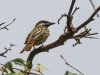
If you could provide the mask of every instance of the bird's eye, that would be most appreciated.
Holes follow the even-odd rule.
[[[43,23],[45,23],[44,20]]]

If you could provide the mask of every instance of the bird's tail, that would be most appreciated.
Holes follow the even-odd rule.
[[[34,44],[34,42],[28,44],[26,44],[22,51],[21,50],[20,54],[24,52],[24,51],[28,51],[31,50],[31,49]]]

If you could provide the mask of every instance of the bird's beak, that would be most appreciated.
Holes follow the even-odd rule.
[[[49,24],[52,25],[56,23],[52,22]]]
[[[51,23],[47,23],[46,26],[49,26],[55,24],[54,22],[49,22]]]

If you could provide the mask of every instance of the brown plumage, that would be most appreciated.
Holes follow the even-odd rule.
[[[31,49],[34,44],[34,42],[33,42],[29,44],[26,44],[22,51],[19,53],[24,53],[22,52],[27,51],[31,50]]]
[[[51,25],[55,24],[56,23],[52,23],[47,21],[39,21],[35,26],[35,28],[31,31],[26,39],[25,43],[26,45],[25,46],[20,53],[24,53],[22,52],[31,50],[32,46],[39,45],[45,42],[50,34],[49,31],[48,27]]]

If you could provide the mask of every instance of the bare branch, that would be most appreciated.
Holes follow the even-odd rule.
[[[78,38],[78,36],[81,40],[81,38],[85,38],[85,37],[98,34],[99,33],[93,33],[85,34],[87,33],[83,34],[80,33],[80,34],[72,36]]]
[[[2,25],[6,23],[4,22],[0,24],[1,27]]]
[[[93,0],[90,0],[90,2],[95,12],[95,6],[92,1]],[[99,17],[99,14],[97,12],[97,17]]]
[[[76,41],[77,43],[75,44],[81,44],[80,39],[83,38],[84,38],[91,35],[95,35],[98,33],[93,34],[95,33],[90,33],[90,30],[92,29],[87,29],[86,26],[88,23],[94,20],[93,18],[100,9],[100,5],[93,13],[86,21],[76,28],[72,27],[74,26],[71,27],[72,23],[71,24],[73,16],[71,16],[71,14],[75,1],[76,0],[72,0],[72,6],[70,8],[70,12],[69,10],[70,14],[68,13],[70,15],[63,14],[65,15],[63,15],[58,19],[58,23],[59,25],[59,21],[60,21],[62,17],[65,17],[63,16],[67,17],[67,20],[66,25],[69,25],[65,27],[68,29],[68,32],[61,34],[59,38],[55,41],[47,45],[39,47],[40,48],[36,48],[31,51],[27,59],[28,62],[29,60],[31,65],[29,67],[30,70],[32,67],[32,61],[35,56],[36,55],[42,52],[47,52],[52,49],[62,45],[64,45],[65,42],[70,39],[75,39],[76,37]],[[77,35],[73,35],[76,33],[82,28],[84,27],[85,29],[85,31]],[[71,32],[70,30],[71,28]]]
[[[0,27],[0,31],[2,29],[10,30],[8,28],[6,28],[14,22],[16,18],[12,21],[12,22],[5,26],[1,28]],[[1,24],[0,25],[0,26],[4,24],[5,24],[5,22]]]
[[[86,37],[84,38],[96,39],[100,39],[100,38],[94,37]]]
[[[80,42],[80,38],[76,38],[76,40],[75,38],[76,42],[77,43],[73,44],[73,47],[78,44],[83,44]]]
[[[95,35],[99,33],[88,33],[92,30],[91,29],[87,29],[85,26],[85,31],[80,33],[81,34],[75,35],[73,37],[76,41],[75,45],[74,43],[73,46],[73,47],[78,44],[82,44],[80,41],[81,38],[92,38],[97,39],[93,37],[86,37],[88,36]]]
[[[58,22],[59,25],[59,20],[60,22],[61,18],[65,16],[66,17],[67,17],[67,20],[66,25],[64,30],[64,34],[67,28],[69,32],[72,32],[71,23],[72,25],[71,21],[72,22],[73,15],[71,15],[74,5],[76,0],[72,0],[72,2],[69,10],[68,15],[64,14],[65,15],[62,14],[60,18],[59,18],[57,22]],[[74,13],[77,9],[73,12],[74,15]]]
[[[97,13],[100,9],[100,5],[92,14],[87,20],[77,27],[75,31],[76,33],[82,28],[87,25],[87,24],[93,20],[93,18]]]
[[[8,57],[4,55],[7,53],[10,49],[11,51],[11,47],[13,46],[17,46],[13,44],[12,44],[11,43],[9,48],[4,47],[5,50],[7,50],[2,53],[0,53],[0,56],[4,57]]]
[[[62,55],[60,55],[61,57],[65,62],[65,64],[69,66],[81,74],[84,75],[84,74],[74,67],[67,62]]]
[[[57,22],[58,22],[59,25],[60,20],[64,17],[68,18],[67,17],[69,16],[65,14],[67,13],[63,14],[62,14],[60,18],[59,18]],[[66,33],[67,26],[65,26],[64,33]]]
[[[76,7],[72,14],[72,17],[76,11],[77,9],[78,11],[79,7]]]
[[[71,14],[76,0],[72,0],[72,2],[68,13],[67,22],[66,23],[68,24],[66,24],[69,32],[73,32],[72,27],[71,29],[72,20],[73,16]]]
[[[71,15],[74,5],[76,0],[72,0],[72,2],[69,10],[68,15]]]
[[[64,15],[62,14],[60,18],[59,18],[57,22],[58,22],[58,25],[60,21],[63,17],[67,17],[67,16],[65,13]]]

